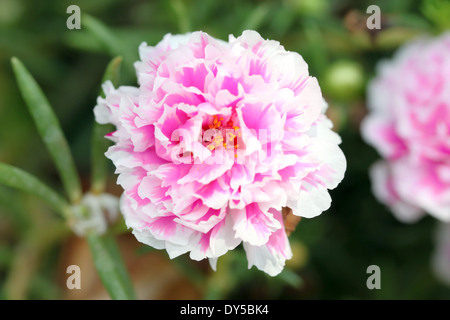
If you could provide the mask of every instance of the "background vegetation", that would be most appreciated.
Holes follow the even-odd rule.
[[[95,105],[104,69],[113,56],[124,56],[120,84],[136,85],[133,64],[138,58],[138,45],[144,41],[155,45],[165,34],[202,30],[225,40],[229,34],[240,35],[244,29],[256,29],[263,37],[280,41],[287,50],[299,52],[309,64],[311,74],[317,77],[330,107],[329,114],[342,138],[342,148],[347,157],[348,167],[344,180],[332,194],[332,207],[320,216],[311,220],[303,219],[290,238],[295,255],[279,278],[271,278],[254,268],[248,271],[244,251],[237,250],[218,260],[218,272],[212,272],[207,263],[191,261],[183,256],[171,262],[165,253],[139,245],[127,232],[117,236],[139,298],[160,299],[170,298],[319,299],[450,299],[450,287],[444,285],[433,274],[430,263],[434,248],[434,237],[437,221],[429,216],[412,225],[401,224],[373,197],[367,169],[380,156],[361,140],[359,124],[365,113],[365,90],[367,83],[374,75],[376,63],[383,58],[391,57],[394,51],[406,41],[424,33],[436,34],[449,28],[450,6],[446,0],[399,0],[393,1],[333,0],[263,0],[152,0],[96,0],[58,1],[0,0],[0,161],[25,169],[57,189],[61,189],[60,181],[17,88],[10,64],[11,56],[21,59],[42,87],[60,120],[82,177],[88,176],[90,168],[90,137],[94,119],[92,110]],[[0,297],[6,299],[53,299],[106,298],[92,264],[92,260],[83,239],[73,236],[51,210],[34,197],[0,186]],[[82,290],[68,291],[65,285],[66,269],[69,264],[81,265]],[[367,30],[367,6],[377,3],[382,13],[382,30]],[[66,8],[72,4],[79,5],[82,13],[82,30],[68,30]],[[368,290],[366,269],[371,263],[381,267],[381,290]],[[115,184],[116,178],[111,167],[108,191],[119,195],[121,191]],[[95,34],[88,25],[98,22],[106,27]]]

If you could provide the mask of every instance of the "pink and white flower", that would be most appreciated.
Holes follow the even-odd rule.
[[[317,80],[309,75],[307,65],[299,54],[287,51],[277,41],[264,40],[256,31],[245,31],[239,38],[230,36],[228,42],[218,40],[202,32],[180,35],[166,35],[162,41],[153,47],[144,43],[139,47],[140,61],[135,63],[139,87],[120,87],[115,89],[110,82],[104,83],[105,99],[99,98],[95,110],[96,120],[100,123],[113,123],[117,129],[108,136],[115,143],[106,154],[113,162],[119,175],[118,182],[124,189],[120,206],[126,222],[138,240],[153,247],[166,250],[171,258],[189,252],[191,258],[197,260],[209,258],[214,269],[218,257],[242,243],[247,255],[249,268],[253,265],[273,276],[282,271],[286,259],[290,259],[292,255],[281,212],[283,207],[291,207],[295,215],[311,218],[330,208],[331,200],[328,190],[334,188],[342,180],[346,165],[345,157],[338,146],[341,138],[331,130],[332,124],[325,114],[326,106]]]
[[[388,205],[399,220],[407,222],[415,221],[427,213],[443,221],[450,221],[450,32],[437,38],[416,40],[402,47],[392,60],[380,63],[375,78],[368,87],[368,104],[370,112],[362,124],[362,133],[368,143],[374,146],[384,158],[373,166],[371,173],[375,195],[384,203]]]

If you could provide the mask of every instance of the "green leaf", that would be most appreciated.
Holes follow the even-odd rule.
[[[435,24],[439,31],[444,31],[450,28],[450,21],[449,17],[450,13],[450,2],[447,0],[427,0],[422,2],[421,11],[425,17]]]
[[[96,268],[103,284],[113,300],[136,300],[131,281],[127,272],[114,238],[110,235],[106,235],[88,234],[87,239],[90,247],[94,262]]]
[[[188,10],[185,3],[181,0],[170,0],[169,3],[170,6],[173,11],[180,34],[181,33],[186,33],[192,31],[191,24],[189,16],[189,14],[187,14]]]
[[[81,184],[76,169],[75,164],[65,137],[60,126],[59,122],[46,97],[37,83],[20,60],[14,57],[11,60],[14,73],[21,93],[32,116],[38,131],[53,159],[61,178],[66,192],[72,203],[77,203],[81,198]]]
[[[116,56],[121,54],[121,47],[119,39],[117,38],[109,28],[100,21],[93,17],[87,14],[82,14],[81,21],[82,27],[86,28],[91,34],[95,36],[105,49],[111,56]]]
[[[279,274],[279,279],[283,281],[294,288],[300,288],[303,284],[303,279],[296,273],[293,270],[286,268]]]
[[[121,37],[119,34],[120,29],[112,29],[101,21],[87,14],[82,14],[81,19],[82,28],[83,28],[94,38],[105,53],[112,57],[121,56],[123,57],[123,63],[124,67],[123,69],[125,77],[133,80],[131,81],[136,81],[136,76],[134,68],[134,61],[136,61],[137,53],[134,46],[128,46],[124,44],[128,41],[129,43],[129,37],[122,35]]]
[[[31,223],[29,218],[28,213],[23,206],[23,195],[19,195],[18,193],[8,189],[6,186],[0,186],[0,219],[4,217],[10,220],[13,224],[13,226],[18,233],[22,235],[27,231]]]
[[[40,198],[52,208],[67,218],[69,214],[69,203],[59,194],[53,190],[34,176],[18,168],[0,162],[0,183],[5,185],[34,195]]]
[[[270,4],[266,3],[262,3],[255,7],[250,14],[246,20],[245,18],[245,24],[240,28],[243,30],[258,30],[262,24],[266,21],[268,15],[274,12],[273,8]]]
[[[96,122],[95,121],[93,130],[91,146],[92,179],[91,191],[95,194],[100,194],[105,190],[108,172],[108,161],[104,154],[111,143],[105,137],[105,135],[113,131],[113,125],[102,125]],[[119,80],[119,74],[122,58],[120,57],[115,57],[108,65],[103,76],[102,83],[108,80],[112,81],[113,85],[117,87]],[[103,91],[100,95],[104,96]]]
[[[123,60],[122,56],[118,56],[113,59],[110,62],[107,66],[105,70],[105,72],[102,78],[102,83],[107,82],[105,81],[109,80],[112,82],[115,87],[117,87],[119,83],[120,73],[120,67]],[[100,94],[104,97],[105,95],[102,89]]]

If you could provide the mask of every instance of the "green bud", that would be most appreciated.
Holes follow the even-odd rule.
[[[324,76],[322,85],[325,95],[331,96],[330,98],[341,101],[349,101],[358,98],[361,94],[364,87],[365,78],[364,77],[364,71],[362,67],[359,63],[347,60],[338,60],[331,65]]]
[[[324,0],[285,0],[286,5],[292,8],[298,12],[299,13],[306,16],[322,16],[327,10],[329,4]]]

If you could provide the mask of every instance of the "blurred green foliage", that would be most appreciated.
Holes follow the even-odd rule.
[[[54,187],[60,185],[55,169],[20,96],[10,67],[10,58],[15,55],[21,59],[42,87],[61,122],[82,177],[88,175],[90,164],[90,138],[94,119],[92,110],[95,105],[104,69],[111,58],[117,55],[124,57],[121,84],[136,85],[133,64],[138,58],[138,45],[144,41],[155,45],[165,34],[202,30],[218,38],[227,39],[229,34],[240,35],[244,29],[256,29],[263,37],[280,41],[287,50],[300,52],[309,65],[311,75],[316,76],[329,103],[329,115],[342,137],[342,148],[347,157],[348,167],[344,180],[332,194],[332,207],[320,216],[311,220],[303,219],[290,237],[294,250],[294,259],[279,277],[271,278],[256,269],[248,270],[244,252],[237,250],[218,260],[218,272],[205,275],[196,270],[197,264],[182,256],[174,262],[198,285],[205,287],[205,298],[284,299],[450,299],[450,289],[439,282],[433,274],[430,265],[436,221],[429,217],[411,225],[400,224],[385,207],[377,202],[371,192],[367,169],[380,156],[363,142],[359,133],[359,123],[365,112],[365,86],[374,74],[376,64],[380,59],[391,56],[395,49],[413,37],[426,33],[436,33],[449,28],[449,2],[444,0],[399,0],[393,1],[327,0],[229,0],[225,1],[209,0],[96,0],[60,1],[0,0],[0,161],[25,169]],[[60,240],[68,235],[64,232],[54,232],[38,245],[29,240],[34,235],[61,227],[36,199],[0,186],[0,288],[11,287],[11,272],[15,265],[29,261],[30,244],[38,247],[33,254],[41,254],[39,265],[29,271],[29,277],[23,276],[21,282],[29,281],[24,297],[34,299],[58,298],[60,293],[54,278],[55,262],[60,252]],[[373,3],[379,5],[382,13],[382,30],[368,30],[365,24],[366,8]],[[79,5],[82,15],[82,30],[68,30],[66,26],[66,8],[72,4]],[[381,290],[368,290],[366,286],[366,269],[371,263],[381,267]],[[111,167],[111,181],[116,181]],[[89,32],[94,28],[100,32]]]

